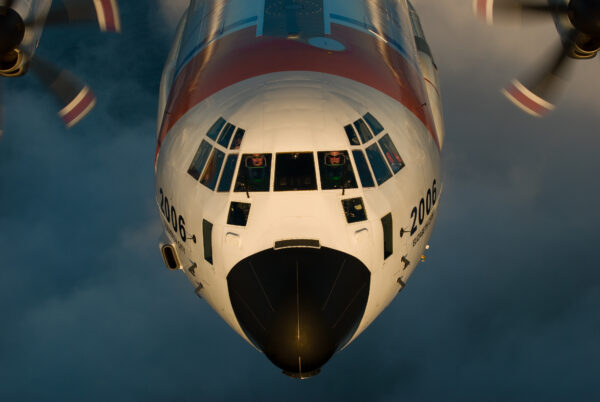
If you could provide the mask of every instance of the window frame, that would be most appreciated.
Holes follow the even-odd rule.
[[[368,188],[373,188],[377,187],[377,185],[372,168],[368,160],[366,155],[364,149],[360,148],[356,148],[351,150],[355,166],[358,173],[361,186],[363,189]],[[361,173],[362,170],[358,166],[357,159],[354,153],[359,153],[362,157],[362,159],[366,168],[366,172],[371,182],[371,185],[365,185],[363,182],[363,177]]]
[[[214,148],[214,146],[203,138],[188,168],[187,173],[193,178],[198,182],[202,176],[207,163],[211,156]],[[200,169],[197,169],[196,163],[202,155],[205,155],[201,152],[203,145],[207,145],[204,149],[206,152],[204,159],[201,165]],[[194,167],[194,173],[192,173],[192,167]],[[197,176],[194,175],[195,172],[197,172]]]
[[[273,187],[272,182],[274,176],[274,172],[273,153],[249,153],[243,153],[238,164],[236,171],[233,189],[232,192],[271,192]],[[238,182],[240,178],[240,172],[242,171],[242,167],[246,168],[245,163],[245,158],[255,154],[259,154],[265,156],[268,166],[266,171],[268,176],[266,181],[267,183],[267,188],[259,190],[248,188],[238,188]],[[247,185],[244,183],[241,184],[245,187]],[[248,179],[247,175],[245,179]]]
[[[221,193],[230,193],[233,185],[235,176],[236,176],[237,166],[239,158],[239,153],[235,152],[227,154],[223,165],[221,174],[216,187],[216,192]],[[227,190],[222,189],[223,184],[223,180],[226,176],[227,172],[228,162],[233,158],[235,158],[235,163],[234,161],[231,174],[229,177],[229,184]]]
[[[358,172],[360,183],[360,187],[364,189],[369,188],[378,187],[382,185],[401,171],[406,165],[406,161],[400,154],[396,145],[388,131],[374,115],[367,111],[362,117],[344,126],[344,130],[349,140],[355,172]],[[360,172],[367,173],[359,169],[355,153],[359,151],[368,168],[370,174],[373,186],[363,184],[364,175]],[[373,149],[376,149],[378,155],[374,160],[379,163],[378,159],[383,159],[383,165],[378,165],[377,173],[385,165],[386,171],[385,178],[380,181],[375,169],[372,158],[374,156]],[[359,126],[363,126],[371,133],[371,138],[367,141],[363,142],[363,138],[360,134]],[[397,155],[401,162],[392,164],[388,159],[384,149],[388,149],[393,155]],[[356,138],[357,135],[361,144],[354,144],[348,133],[349,129]]]
[[[386,133],[380,137],[377,141],[378,145],[379,145],[382,152],[384,158],[388,164],[392,171],[393,175],[395,175],[401,171],[406,165],[403,158],[398,151],[389,133]],[[400,159],[400,163],[394,163],[390,162],[387,156],[386,151],[382,142],[388,142],[385,147],[391,146],[392,149],[388,149],[394,154]],[[395,165],[398,169],[396,171]],[[398,167],[396,166],[401,165]]]
[[[212,124],[210,128],[206,131],[205,136],[206,137],[212,140],[216,143],[216,140],[219,136],[224,127],[227,123],[227,121],[221,116]],[[214,139],[212,136],[214,132]],[[220,127],[217,130],[216,127]]]
[[[365,148],[366,154],[371,166],[372,172],[373,170],[374,177],[379,187],[390,179],[394,177],[394,175],[386,160],[386,159],[380,148],[378,143],[375,140],[372,144]],[[380,183],[380,181],[372,159],[371,158],[369,151],[371,148],[375,148],[377,151],[376,155],[380,156],[383,166],[388,174]]]
[[[304,152],[276,152],[275,155],[274,169],[273,180],[273,191],[276,192],[299,191],[312,191],[319,190],[319,184],[317,180],[317,167],[315,163],[315,151],[306,151]],[[279,156],[283,157],[285,155],[309,155],[312,163],[310,165],[312,168],[312,172],[309,172],[309,178],[311,173],[312,173],[313,184],[314,186],[310,188],[303,188],[299,189],[295,188],[291,189],[287,188],[283,189],[278,187],[278,167],[279,163],[283,163],[284,161],[279,162]],[[309,165],[307,162],[307,166]]]
[[[324,191],[334,190],[349,189],[353,189],[358,188],[358,181],[356,178],[356,170],[349,155],[349,151],[346,149],[341,150],[316,151],[317,160],[317,164],[319,171],[318,176],[320,180],[320,189]],[[326,157],[326,153],[337,152],[342,154],[346,160],[343,169],[346,174],[349,170],[351,174],[351,182],[349,186],[345,186],[341,180],[341,185],[338,187],[331,187],[325,188],[323,184],[324,184],[325,174],[325,169],[324,169],[326,165],[321,159]],[[346,177],[343,174],[342,178]]]
[[[199,180],[200,183],[214,192],[219,180],[224,162],[226,158],[227,154],[221,150],[216,147],[213,147],[211,154],[207,161],[203,172]],[[214,158],[215,162],[215,171],[205,183],[205,177],[208,171],[208,167],[210,163]]]

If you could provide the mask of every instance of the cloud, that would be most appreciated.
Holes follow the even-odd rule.
[[[496,91],[514,75],[535,64],[535,53],[549,26],[518,31],[484,26],[472,18],[469,1],[421,0],[416,3],[440,70],[448,131],[444,151],[445,187],[427,261],[420,265],[396,300],[353,344],[331,360],[317,378],[302,382],[290,380],[232,331],[204,301],[198,299],[182,274],[166,271],[156,248],[161,225],[154,200],[153,169],[158,82],[170,39],[154,22],[176,19],[186,2],[160,2],[157,10],[123,2],[123,36],[100,35],[91,30],[79,36],[65,30],[46,31],[39,49],[71,67],[89,82],[99,98],[97,108],[76,128],[67,132],[60,125],[51,98],[31,76],[6,84],[7,126],[0,150],[0,300],[3,310],[0,338],[0,400],[150,400],[375,400],[599,400],[595,376],[599,369],[597,308],[600,302],[600,273],[595,267],[600,190],[596,189],[597,137],[598,83],[591,63],[578,64],[568,92],[557,110],[545,120],[532,119],[511,106]]]

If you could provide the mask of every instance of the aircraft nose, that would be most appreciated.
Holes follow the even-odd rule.
[[[370,272],[360,260],[348,254],[332,249],[322,248],[302,248],[268,249],[246,258],[235,265],[228,275],[229,296],[238,321],[249,339],[266,354],[268,358],[288,375],[299,378],[306,378],[319,373],[322,365],[326,363],[336,351],[346,343],[355,332],[362,318],[369,295]]]

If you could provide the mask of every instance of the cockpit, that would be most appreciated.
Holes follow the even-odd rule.
[[[315,164],[315,154],[311,152],[288,152],[284,153],[275,153],[273,191],[300,191],[317,190],[319,187],[317,179]],[[346,150],[336,150],[334,151],[324,151],[316,153],[320,180],[320,189],[324,190],[353,188],[358,188],[353,168]],[[271,163],[273,156],[269,154],[243,154],[242,161],[239,167],[234,192],[270,191]]]
[[[188,169],[188,174],[213,191],[224,192],[245,192],[340,190],[375,187],[381,185],[402,169],[405,165],[389,134],[373,115],[367,113],[360,118],[344,127],[340,134],[345,132],[348,142],[346,149],[330,149],[311,151],[239,154],[246,131],[220,117],[206,133]]]

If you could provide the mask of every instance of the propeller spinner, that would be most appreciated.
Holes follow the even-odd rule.
[[[564,84],[571,59],[587,59],[595,57],[600,49],[600,0],[572,0],[568,3],[562,0],[548,0],[547,4],[541,4],[532,0],[474,0],[474,9],[476,14],[490,24],[496,21],[512,21],[525,22],[541,16],[548,16],[554,18],[564,31],[561,35],[561,43],[557,45],[552,58],[532,78],[522,81],[514,79],[503,91],[504,95],[516,105],[531,115],[541,117],[554,109],[556,100]]]
[[[62,105],[59,115],[67,127],[71,127],[81,120],[93,107],[95,103],[95,97],[90,88],[67,70],[58,67],[27,50],[23,43],[26,31],[45,28],[44,26],[97,21],[101,31],[112,32],[120,32],[121,24],[116,0],[72,0],[54,1],[48,13],[41,18],[37,16],[29,20],[24,20],[18,12],[13,7],[15,0],[7,0],[0,7],[0,75],[7,77],[14,77],[24,75],[30,68],[55,96]],[[3,120],[2,87],[0,87],[0,137],[3,131]]]

